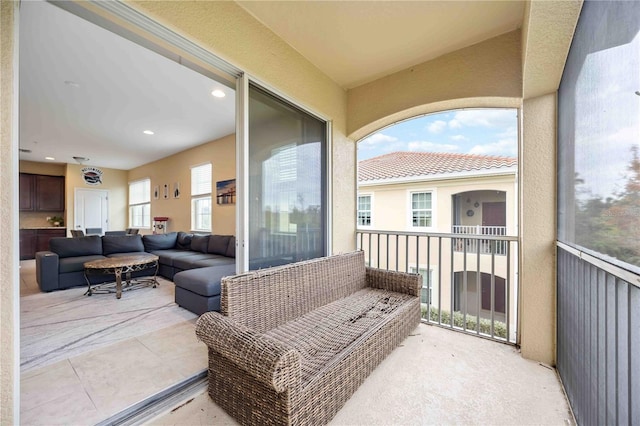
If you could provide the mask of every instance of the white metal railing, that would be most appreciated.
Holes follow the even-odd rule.
[[[485,235],[467,234],[463,237],[458,234],[357,230],[356,235],[356,246],[365,252],[367,266],[404,272],[418,272],[423,278],[421,297],[423,321],[455,330],[517,345],[518,288],[517,271],[517,237],[502,235]],[[462,254],[458,252],[459,242]],[[475,251],[469,250],[473,246]]]
[[[465,244],[467,252],[477,252],[479,246],[481,254],[488,254],[505,255],[507,248],[505,242],[500,241],[493,243],[489,240],[479,239],[456,238],[453,242],[454,246],[454,251],[459,252],[465,251]],[[452,234],[477,235],[502,236],[507,235],[505,226],[492,226],[470,225],[452,225]]]

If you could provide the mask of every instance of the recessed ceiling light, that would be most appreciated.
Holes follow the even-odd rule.
[[[225,97],[226,96],[225,92],[219,89],[215,89],[217,90],[213,90],[211,93],[214,97],[221,98]]]
[[[45,157],[46,160],[49,160],[52,161],[56,159],[53,157],[47,156],[49,157]]]
[[[154,135],[154,132],[150,130],[144,130],[143,133],[149,135]]]
[[[79,88],[80,86],[80,84],[70,80],[68,80],[63,82],[67,85],[75,88]]]

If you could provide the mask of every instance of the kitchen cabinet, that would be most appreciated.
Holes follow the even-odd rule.
[[[20,254],[20,260],[32,259],[35,258],[36,246],[36,229],[21,229],[19,236],[19,242],[20,246],[19,250]]]
[[[20,211],[35,211],[35,175],[23,173],[20,173],[19,178],[19,207]]]
[[[49,242],[51,238],[58,237],[66,237],[66,228],[39,228],[35,229],[20,229],[20,260],[35,259],[35,253],[39,251],[49,251]]]
[[[24,173],[20,173],[20,199],[19,206],[21,211],[54,212],[63,212],[65,209],[65,178],[62,176],[37,175]]]

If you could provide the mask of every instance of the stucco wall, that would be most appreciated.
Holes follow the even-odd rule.
[[[134,1],[127,3],[166,26],[187,37],[261,81],[280,91],[298,103],[331,120],[333,141],[331,160],[332,164],[331,183],[333,191],[332,208],[333,221],[332,248],[334,253],[353,250],[355,241],[356,145],[346,135],[346,92],[301,55],[234,2],[161,2]]]
[[[236,178],[235,169],[235,135],[229,135],[218,140],[207,143],[154,162],[129,170],[128,178],[129,182],[147,178],[151,180],[152,191],[157,184],[161,189],[161,196],[157,199],[151,198],[151,216],[165,216],[170,218],[168,225],[169,231],[183,231],[187,232],[191,230],[191,167],[208,162],[212,164],[213,197],[212,222],[212,234],[235,235],[235,205],[217,205],[215,197],[215,182]],[[181,194],[179,198],[163,199],[162,194],[162,188],[164,184],[168,184],[172,190],[176,182],[180,183]],[[152,230],[147,230],[142,233],[148,233]]]
[[[357,140],[378,129],[396,121],[421,114],[461,107],[519,107],[522,92],[520,31],[513,31],[404,70],[348,91],[348,119],[347,134]]]
[[[453,222],[453,195],[469,191],[502,191],[506,193],[506,224],[509,235],[514,235],[517,231],[515,222],[516,200],[515,175],[482,177],[385,185],[361,185],[358,194],[372,194],[372,228],[376,230],[401,231],[414,232],[411,222],[411,208],[410,193],[418,191],[432,191],[432,200],[434,225],[430,232],[450,233]],[[475,224],[482,215],[478,214],[471,220],[467,221],[466,216],[462,218],[462,225]],[[483,201],[492,201],[489,195],[483,195]],[[475,209],[473,205],[465,207]]]
[[[520,191],[521,197],[521,277],[521,347],[523,356],[553,365],[555,364],[555,323],[556,319],[555,298],[555,280],[556,200],[556,93],[523,101],[521,159]]]
[[[17,180],[18,172],[17,147],[13,140],[17,122],[13,107],[13,96],[16,85],[13,60],[14,48],[13,31],[14,10],[16,3],[3,0],[0,4],[0,97],[0,209],[3,213],[3,219],[0,223],[0,423],[5,424],[15,424],[18,416],[18,388],[16,383],[19,361],[18,355],[19,336],[14,334],[18,321],[18,311],[15,302],[18,290],[18,212],[16,207],[18,198]]]

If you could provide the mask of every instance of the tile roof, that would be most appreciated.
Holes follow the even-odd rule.
[[[446,174],[482,170],[506,168],[517,165],[517,158],[512,157],[462,154],[425,152],[395,152],[360,161],[358,172],[358,181],[362,182]]]

